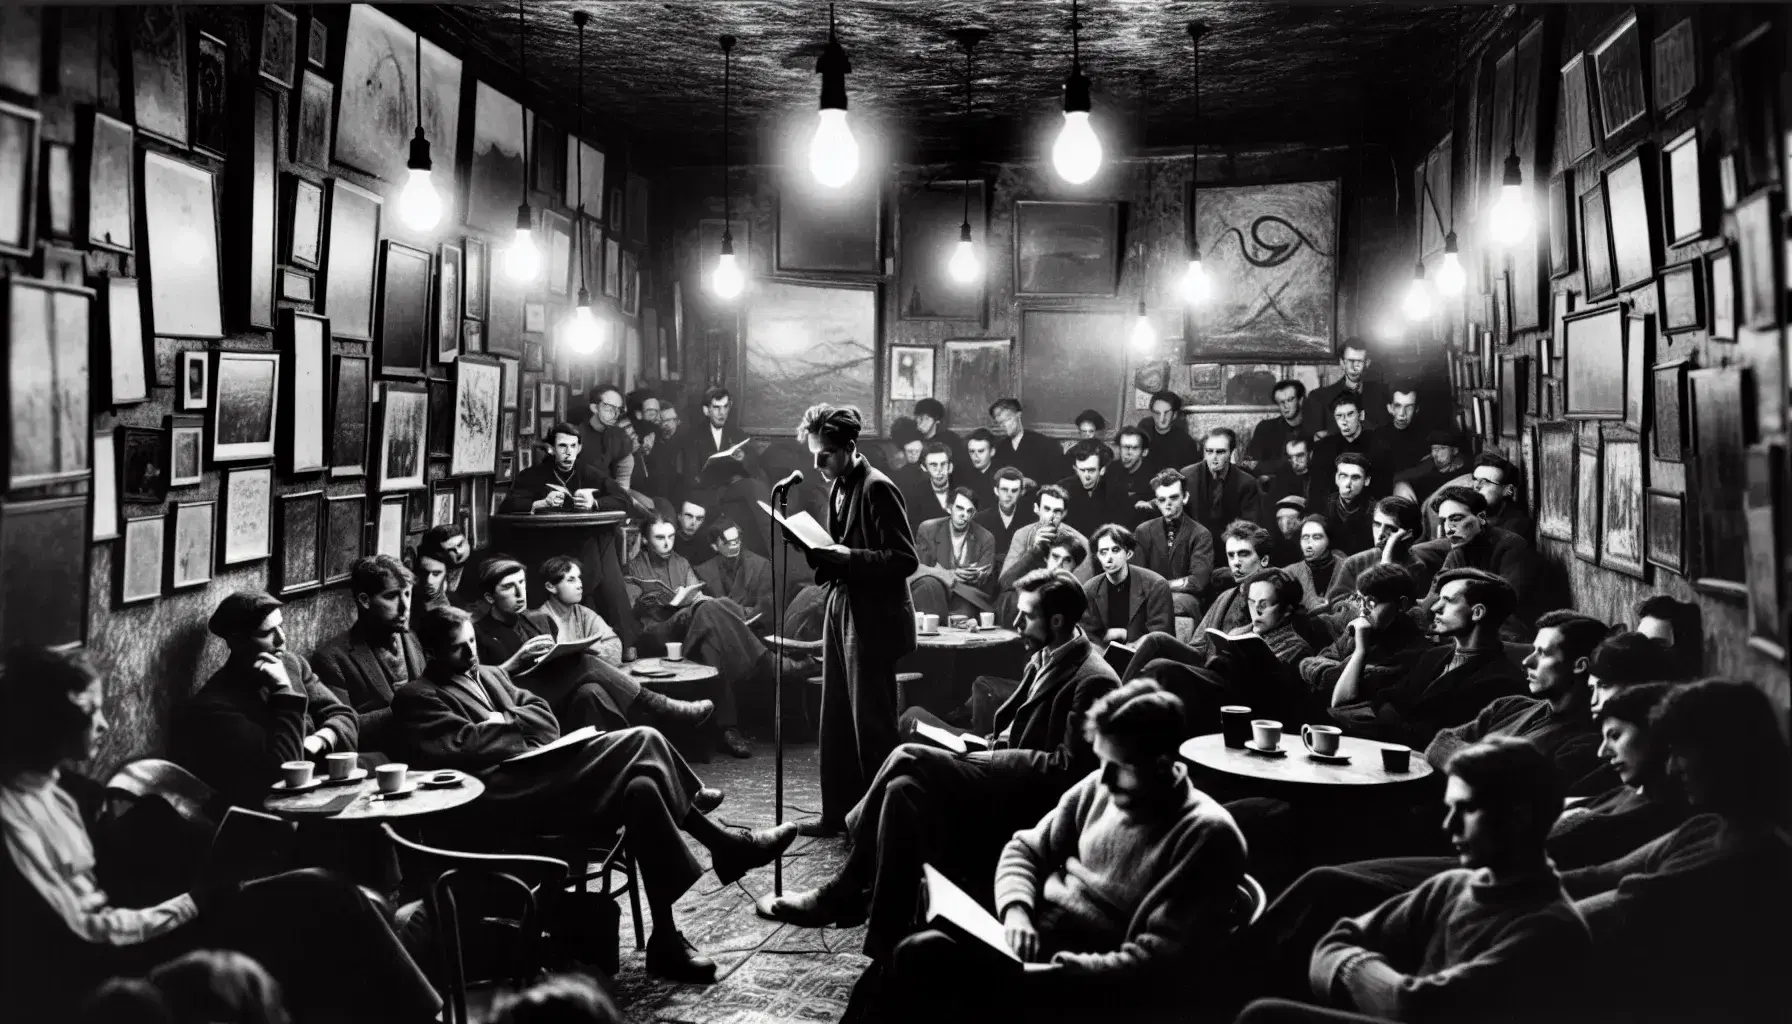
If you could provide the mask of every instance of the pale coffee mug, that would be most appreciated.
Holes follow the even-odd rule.
[[[925,627],[926,615],[923,613],[915,613],[914,619],[917,632],[923,631],[927,628]]]
[[[1301,731],[1302,741],[1309,751],[1326,756],[1336,755],[1340,745],[1342,731],[1339,727],[1324,725],[1303,725]]]
[[[1256,747],[1266,751],[1278,750],[1282,735],[1282,723],[1276,720],[1256,719],[1251,722]]]
[[[923,630],[927,632],[934,632],[938,631],[940,624],[940,617],[935,614],[925,614],[923,617],[924,623]]]
[[[350,752],[339,752],[326,755],[325,760],[327,773],[329,779],[338,781],[346,779],[357,768],[357,754]]]
[[[982,629],[991,629],[995,627],[995,614],[992,612],[982,612],[979,616],[979,624]]]
[[[402,790],[405,786],[407,777],[408,765],[403,763],[391,763],[377,767],[377,783],[380,793],[393,793]]]
[[[666,645],[666,652],[665,659],[672,661],[679,661],[683,659],[683,644],[680,642],[668,642]]]
[[[305,785],[310,782],[313,776],[313,763],[307,760],[296,760],[285,762],[281,766],[281,775],[286,787],[293,788]]]

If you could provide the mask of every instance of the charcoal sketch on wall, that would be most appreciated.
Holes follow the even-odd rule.
[[[1340,182],[1334,180],[1200,189],[1196,211],[1197,240],[1214,284],[1215,301],[1193,321],[1185,336],[1185,362],[1330,360],[1334,350]]]

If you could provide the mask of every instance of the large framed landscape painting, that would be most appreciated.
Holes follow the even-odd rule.
[[[1212,276],[1215,300],[1185,325],[1184,362],[1328,361],[1333,357],[1336,311],[1340,182],[1333,180],[1199,189],[1195,220],[1196,236],[1208,273]]]
[[[353,4],[350,9],[344,47],[341,99],[336,115],[334,159],[391,182],[403,181],[418,112],[416,33],[370,4]],[[425,38],[422,44],[422,117],[435,167],[450,173],[457,167],[461,86],[461,61]]]
[[[747,308],[741,346],[743,389],[740,424],[745,432],[785,434],[794,429],[804,409],[819,401],[855,406],[868,417],[875,417],[877,360],[877,292],[874,285],[814,284],[775,279],[756,281],[754,300]]]

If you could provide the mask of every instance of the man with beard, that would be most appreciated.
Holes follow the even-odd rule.
[[[1486,522],[1486,501],[1477,490],[1453,485],[1442,490],[1432,504],[1451,547],[1441,567],[1444,572],[1458,568],[1476,568],[1498,575],[1512,587],[1517,600],[1510,617],[1501,625],[1502,635],[1514,640],[1527,639],[1531,634],[1533,614],[1527,611],[1535,590],[1540,569],[1536,554],[1522,537]]]
[[[590,463],[580,461],[583,446],[580,428],[561,421],[551,428],[545,440],[552,446],[551,457],[518,472],[500,511],[511,514],[547,515],[621,509],[635,516],[652,515],[651,505],[644,509],[613,479],[607,478]],[[630,609],[631,604],[622,584],[622,549],[619,529],[581,530],[577,551],[565,552],[579,559],[596,585],[592,601],[599,614],[616,628],[625,648],[625,660],[632,658],[640,636],[640,625]],[[456,604],[471,608],[471,602]]]
[[[941,616],[962,615],[973,617],[990,608],[989,592],[994,582],[995,541],[987,530],[973,522],[975,504],[969,488],[960,487],[954,491],[949,516],[930,519],[920,524],[914,534],[918,564],[909,582],[916,610]],[[964,595],[967,591],[979,598],[976,602]]]
[[[1406,676],[1418,659],[1432,648],[1410,612],[1421,592],[1407,570],[1396,564],[1371,565],[1355,576],[1353,608],[1356,612],[1329,647],[1299,663],[1301,678],[1320,702],[1332,706],[1371,696]],[[1349,685],[1341,685],[1348,673]]]
[[[707,539],[708,533],[706,526],[709,514],[707,508],[695,501],[687,499],[680,506],[677,524],[677,535],[673,550],[694,565],[708,559],[711,553]]]
[[[762,555],[770,555],[769,519],[758,510],[758,502],[770,503],[770,493],[759,458],[750,445],[740,444],[748,439],[738,428],[728,425],[733,402],[727,388],[711,387],[705,392],[703,408],[705,419],[686,440],[687,495],[697,499],[714,514],[728,514],[735,522],[754,525],[743,528],[749,548]],[[720,452],[732,450],[730,455],[712,459]]]
[[[686,658],[719,670],[714,725],[720,732],[717,748],[737,758],[751,757],[751,746],[738,729],[738,690],[770,678],[773,657],[744,621],[743,610],[731,601],[695,592],[676,608],[670,603],[681,588],[702,585],[688,561],[673,550],[674,526],[655,517],[645,524],[643,547],[629,563],[626,584],[631,607],[642,624],[642,645],[660,653],[668,642],[682,642]]]
[[[1434,429],[1427,435],[1430,451],[1430,460],[1397,474],[1394,478],[1396,492],[1403,493],[1417,502],[1425,502],[1441,487],[1470,471],[1461,454],[1461,438],[1454,430]]]
[[[1187,513],[1213,534],[1221,533],[1229,523],[1242,519],[1259,523],[1265,522],[1261,484],[1244,469],[1232,466],[1232,457],[1237,448],[1236,434],[1229,428],[1217,427],[1208,431],[1198,447],[1202,460],[1179,468],[1187,487]]]
[[[1372,518],[1374,502],[1369,493],[1373,478],[1373,469],[1367,457],[1347,451],[1336,459],[1332,492],[1326,496],[1318,511],[1327,520],[1335,547],[1350,555],[1366,549],[1373,544]]]
[[[1330,716],[1351,734],[1423,749],[1440,729],[1468,722],[1496,698],[1519,693],[1525,673],[1507,654],[1499,635],[1499,623],[1509,617],[1518,600],[1511,586],[1502,578],[1480,569],[1460,568],[1443,571],[1436,577],[1437,596],[1432,608],[1432,632],[1444,642],[1417,660],[1409,674],[1368,697],[1346,691],[1343,702],[1334,701]]]
[[[1010,467],[1004,467],[996,472],[993,487],[994,502],[987,504],[975,519],[976,523],[989,531],[994,541],[998,560],[1004,560],[1011,548],[1014,535],[1026,525],[1020,518],[1019,506],[1024,490],[1024,482],[1020,471]]]
[[[1199,616],[1200,606],[1198,595],[1206,589],[1212,574],[1214,549],[1213,537],[1207,528],[1186,515],[1187,488],[1179,471],[1165,469],[1150,480],[1154,494],[1154,505],[1159,514],[1137,528],[1136,564],[1165,578],[1171,592],[1174,616]]]
[[[655,480],[659,498],[663,497],[676,509],[685,497],[689,473],[685,455],[685,438],[680,433],[680,416],[676,407],[666,404],[659,409],[657,424],[658,441],[650,448],[644,447],[643,458],[650,464],[651,477]]]
[[[1175,628],[1170,590],[1163,577],[1152,570],[1131,565],[1138,544],[1131,531],[1121,525],[1110,523],[1102,526],[1092,536],[1096,559],[1102,571],[1083,585],[1089,606],[1081,622],[1083,632],[1102,650],[1111,642],[1133,643],[1150,632],[1168,632]]]
[[[769,559],[745,549],[739,525],[722,515],[706,531],[712,556],[694,564],[693,570],[709,595],[732,601],[742,609],[754,631],[762,634],[772,631],[774,611],[773,607],[772,566]]]
[[[1347,393],[1356,397],[1367,427],[1379,426],[1380,411],[1389,403],[1386,387],[1369,379],[1367,373],[1371,363],[1366,346],[1358,338],[1348,338],[1338,358],[1343,377],[1332,384],[1315,389],[1308,394],[1302,412],[1302,424],[1314,430],[1316,439],[1324,437],[1338,429],[1333,417],[1333,404],[1338,397]],[[1321,467],[1329,477],[1329,467]]]
[[[1521,474],[1518,468],[1497,452],[1487,451],[1477,456],[1471,471],[1474,482],[1472,486],[1481,494],[1487,505],[1487,521],[1489,525],[1503,529],[1520,537],[1528,544],[1535,545],[1534,522],[1524,510],[1519,494]]]
[[[1418,506],[1411,498],[1390,496],[1375,502],[1371,525],[1373,543],[1370,547],[1348,555],[1344,564],[1340,566],[1326,595],[1327,615],[1345,615],[1335,623],[1340,625],[1356,614],[1354,584],[1362,572],[1374,565],[1397,565],[1408,572],[1418,593],[1426,593],[1446,554],[1432,546],[1414,545],[1422,527],[1422,516]]]
[[[1304,416],[1303,404],[1308,392],[1303,382],[1285,378],[1273,385],[1272,396],[1279,414],[1260,420],[1253,430],[1239,464],[1259,476],[1265,485],[1269,486],[1269,478],[1279,473],[1284,465],[1287,446],[1297,438],[1310,443],[1313,430]],[[1272,487],[1269,492],[1274,496],[1293,492],[1275,492]]]
[[[1364,423],[1364,409],[1361,398],[1347,392],[1334,400],[1331,414],[1336,430],[1320,439],[1316,444],[1312,471],[1320,474],[1317,481],[1329,492],[1335,488],[1335,477],[1338,460],[1345,454],[1355,454],[1367,461],[1371,456],[1370,434]]]
[[[946,446],[951,456],[951,461],[955,469],[969,464],[964,442],[953,432],[942,425],[947,413],[944,406],[938,399],[928,398],[917,401],[913,410],[913,418],[919,435],[926,444],[938,442]]]
[[[913,603],[907,583],[919,562],[901,498],[894,484],[857,450],[862,421],[858,409],[819,404],[807,408],[798,429],[824,478],[830,483],[827,530],[834,543],[805,550],[807,558],[826,594],[823,633],[822,701],[818,736],[823,811],[819,820],[803,826],[804,835],[833,835],[845,830],[847,812],[864,796],[880,766],[897,743],[896,662],[916,648]]]
[[[1119,516],[1104,503],[1100,488],[1102,476],[1102,454],[1106,449],[1100,441],[1085,440],[1077,443],[1068,453],[1072,466],[1073,473],[1058,482],[1069,494],[1066,522],[1084,536],[1091,536],[1096,529],[1105,523],[1119,521]]]
[[[998,467],[1011,466],[1021,471],[1026,488],[1031,490],[1061,479],[1068,469],[1067,459],[1057,442],[1038,433],[1026,430],[1023,420],[1023,408],[1018,398],[1006,397],[993,402],[989,411],[1001,434],[997,444],[995,463]]]
[[[1370,445],[1372,462],[1381,470],[1383,477],[1391,482],[1399,473],[1421,466],[1429,452],[1428,433],[1417,424],[1418,391],[1414,385],[1400,385],[1393,390],[1387,408],[1389,420],[1370,432]]]
[[[1189,433],[1183,414],[1183,400],[1175,391],[1164,390],[1152,394],[1150,401],[1150,415],[1140,420],[1139,425],[1150,441],[1146,457],[1148,468],[1154,473],[1166,468],[1179,469],[1200,460],[1201,448]]]
[[[1023,676],[997,711],[989,747],[958,756],[924,743],[904,743],[883,760],[864,798],[847,818],[853,839],[848,860],[834,876],[816,889],[761,899],[757,907],[760,916],[808,928],[869,922],[864,951],[875,959],[887,956],[910,929],[923,863],[932,863],[969,882],[987,878],[1000,846],[1015,829],[1049,809],[1067,787],[1094,767],[1094,752],[1085,736],[1084,719],[1096,700],[1116,687],[1119,680],[1076,626],[1085,609],[1084,589],[1067,572],[1039,571],[1020,580],[1020,635],[1029,657]],[[905,721],[944,725],[917,707],[905,714]]]
[[[359,718],[361,749],[382,751],[393,694],[423,672],[426,657],[411,633],[411,591],[415,581],[411,572],[389,554],[360,558],[352,565],[348,588],[356,607],[356,620],[349,629],[318,644],[310,659],[318,678],[340,701],[353,708]],[[432,544],[426,535],[425,548]]]
[[[1274,473],[1262,477],[1264,496],[1272,500],[1279,500],[1285,497],[1297,497],[1314,504],[1324,495],[1324,485],[1315,485],[1316,475],[1311,471],[1313,442],[1304,436],[1289,437],[1283,447],[1283,457]]]
[[[994,459],[996,440],[987,428],[979,427],[968,435],[963,442],[968,468],[960,466],[955,459],[954,465],[962,484],[971,488],[980,509],[989,509],[995,504],[998,469]]]
[[[1099,487],[1101,500],[1115,523],[1139,525],[1148,522],[1155,517],[1157,511],[1153,501],[1153,474],[1147,466],[1145,457],[1150,443],[1144,430],[1135,426],[1126,426],[1119,431],[1116,441],[1119,452],[1118,460],[1102,472]]]

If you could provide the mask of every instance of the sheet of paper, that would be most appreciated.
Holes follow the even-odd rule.
[[[586,726],[565,734],[551,742],[524,752],[507,759],[504,763],[515,763],[534,758],[548,752],[582,744],[600,735],[600,731],[592,726]]]
[[[942,918],[951,922],[970,936],[983,942],[1017,964],[1021,962],[1006,941],[1005,930],[999,921],[966,893],[930,864],[923,866],[927,900],[926,918],[930,921]]]
[[[751,439],[744,437],[741,441],[727,448],[722,449],[708,457],[710,459],[727,458],[731,458],[734,453],[742,449]]]
[[[518,671],[512,675],[518,677],[526,676],[551,661],[582,652],[588,649],[597,642],[599,636],[595,635],[579,640],[559,642],[545,655],[527,668]]]
[[[930,740],[939,746],[957,753],[966,753],[968,748],[964,740],[957,735],[923,721],[915,724],[915,734]]]
[[[786,517],[779,514],[763,501],[759,501],[758,506],[775,520],[782,525],[806,547],[817,548],[826,547],[835,543],[828,531],[805,511],[800,511],[792,516]]]

